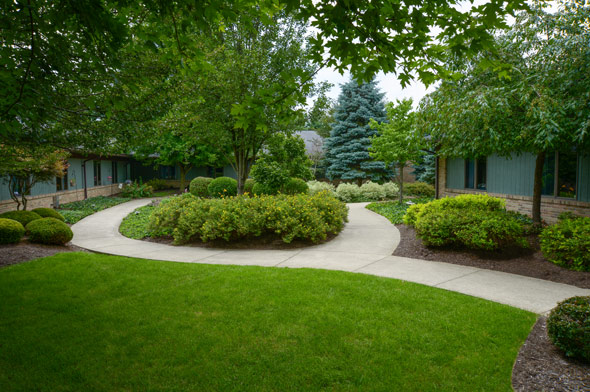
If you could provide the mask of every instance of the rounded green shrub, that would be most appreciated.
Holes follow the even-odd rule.
[[[189,190],[192,195],[199,197],[209,197],[208,185],[213,181],[213,178],[205,177],[195,177],[190,183]]]
[[[579,296],[570,298],[558,304],[551,312],[547,320],[547,329],[548,335],[552,342],[560,349],[564,351],[566,356],[576,358],[590,363],[590,296]]]
[[[25,234],[25,229],[21,223],[12,219],[0,218],[0,244],[5,244],[18,243]]]
[[[256,182],[254,179],[248,179],[245,181],[244,188],[244,193],[253,194],[253,187],[255,186]]]
[[[314,195],[321,192],[328,192],[328,193],[333,195],[335,192],[335,187],[331,183],[316,181],[317,180],[307,181],[308,189],[310,190],[308,191],[310,195]]]
[[[569,269],[581,271],[590,271],[590,218],[586,217],[578,217],[571,219],[563,219],[556,224],[545,228],[540,235],[541,250],[547,260]]]
[[[73,237],[73,233],[69,226],[60,220],[49,217],[47,218],[43,218],[30,222],[26,227],[27,233],[31,242],[46,244],[63,245],[70,241]]]
[[[40,215],[34,212],[21,210],[22,211],[11,211],[0,214],[0,218],[11,219],[19,222],[25,227],[31,222],[42,218]]]
[[[265,187],[260,183],[257,182],[253,185],[252,190],[252,194],[257,196],[264,195],[265,193]]]
[[[289,195],[293,195],[302,193],[307,194],[309,189],[307,184],[304,180],[296,178],[290,178],[285,184],[282,189],[282,193]]]
[[[404,194],[416,196],[434,197],[435,193],[434,187],[432,185],[422,182],[415,182],[413,183],[404,183]]]
[[[237,182],[235,179],[228,177],[220,177],[213,180],[208,186],[208,192],[210,196],[218,198],[218,197],[235,196],[237,195]]]
[[[360,187],[355,184],[341,183],[336,189],[335,193],[338,199],[347,203],[353,202],[357,202],[361,200],[361,194]]]
[[[382,200],[386,198],[386,194],[385,190],[382,185],[369,181],[361,185],[360,189],[361,199],[364,201],[378,201]]]
[[[34,212],[41,216],[43,218],[50,217],[58,219],[62,221],[64,221],[65,220],[63,216],[58,212],[55,210],[51,208],[37,208],[32,210],[32,212]]]
[[[385,192],[387,200],[388,199],[393,199],[399,196],[399,189],[398,185],[392,182],[388,182],[383,184],[383,189]]]

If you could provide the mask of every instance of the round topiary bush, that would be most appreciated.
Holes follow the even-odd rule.
[[[566,356],[590,362],[590,296],[568,298],[556,306],[551,312],[547,320],[547,329],[548,335],[552,342],[560,349],[564,351]]]
[[[31,222],[38,219],[42,218],[40,215],[34,212],[21,210],[22,211],[11,211],[0,214],[0,218],[11,219],[19,222],[25,227]]]
[[[253,194],[253,187],[255,186],[256,182],[254,179],[247,179],[244,185],[244,193]]]
[[[296,178],[290,178],[285,184],[282,189],[282,193],[290,195],[293,195],[302,193],[307,194],[309,189],[308,185],[304,180]]]
[[[0,244],[5,244],[18,243],[25,234],[25,229],[21,223],[17,221],[10,219],[0,218]]]
[[[189,189],[190,193],[198,197],[208,197],[209,195],[208,188],[209,184],[213,181],[213,178],[205,177],[195,177],[190,183]]]
[[[32,210],[32,212],[36,213],[42,217],[43,218],[50,217],[58,219],[62,221],[66,220],[63,217],[60,213],[55,210],[51,208],[37,208]]]
[[[30,241],[38,243],[59,245],[63,245],[70,241],[73,237],[73,233],[69,226],[57,219],[49,217],[36,220],[31,222],[25,227]]]
[[[257,196],[263,195],[265,194],[265,190],[263,185],[260,183],[257,182],[253,185],[252,190],[252,194],[255,195],[259,195]]]
[[[215,179],[209,184],[208,188],[208,192],[210,196],[217,198],[227,196],[237,196],[237,182],[235,179],[228,177],[220,177]]]
[[[556,264],[569,269],[581,271],[590,271],[590,218],[586,217],[578,217],[571,219],[562,219],[557,224],[547,227],[541,232],[540,237],[541,249],[545,258]]]

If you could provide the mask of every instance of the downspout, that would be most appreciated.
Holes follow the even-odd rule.
[[[84,197],[85,201],[88,197],[87,192],[87,183],[86,166],[86,162],[90,161],[92,159],[86,159],[88,160],[84,160],[82,164],[83,171],[84,189]]]
[[[438,154],[436,155],[435,156],[435,199],[439,199],[439,158]]]

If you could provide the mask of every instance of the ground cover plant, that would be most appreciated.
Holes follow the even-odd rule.
[[[65,218],[65,222],[71,224],[75,223],[87,216],[97,212],[131,200],[131,198],[125,197],[112,197],[98,196],[83,200],[60,205],[59,213]]]
[[[557,224],[546,227],[540,234],[541,245],[541,249],[545,257],[550,261],[566,268],[581,271],[590,271],[590,218],[586,217],[567,217],[560,219]]]
[[[195,241],[205,242],[220,239],[229,241],[266,236],[276,236],[285,243],[289,243],[296,239],[315,243],[325,240],[328,235],[340,233],[347,218],[348,208],[341,202],[324,192],[311,196],[304,194],[251,197],[247,196],[229,197],[214,199],[202,199],[189,194],[164,200],[151,215],[148,229],[154,236],[165,235],[172,235],[176,243],[185,243]]]
[[[403,222],[403,218],[407,211],[410,206],[417,204],[421,204],[430,202],[433,199],[429,198],[414,198],[412,199],[405,199],[403,203],[399,203],[398,201],[393,201],[377,203],[372,203],[366,206],[366,208],[379,214],[387,218],[393,224],[400,224]]]
[[[0,269],[0,312],[4,321],[0,324],[0,386],[6,390],[168,390],[244,390],[402,390],[406,391],[463,390],[510,391],[511,365],[536,318],[534,314],[469,296],[391,279],[333,271],[168,263],[94,254],[68,253]]]
[[[155,206],[151,205],[140,207],[123,219],[123,220],[119,228],[120,233],[128,238],[137,239],[141,239],[152,236],[152,232],[148,228],[151,215],[156,208]]]

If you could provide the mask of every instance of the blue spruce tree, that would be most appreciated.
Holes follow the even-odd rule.
[[[342,90],[339,96],[334,116],[334,122],[330,133],[330,137],[326,139],[325,148],[326,175],[331,180],[337,179],[356,182],[360,185],[365,180],[380,181],[388,178],[391,174],[386,168],[383,162],[373,160],[370,156],[368,150],[371,144],[370,137],[377,134],[376,130],[370,128],[368,124],[371,118],[381,123],[387,119],[383,99],[384,94],[379,92],[374,81],[359,84],[356,80],[352,80],[342,86]]]

